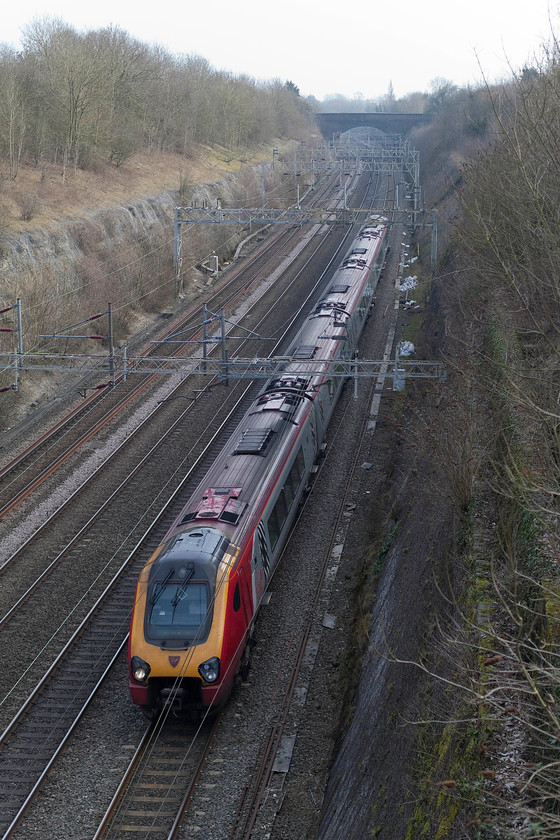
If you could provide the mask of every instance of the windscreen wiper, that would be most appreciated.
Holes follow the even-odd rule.
[[[178,588],[176,593],[171,602],[171,605],[175,608],[183,597],[185,593],[190,579],[194,573],[194,567],[189,567],[187,570],[186,577]]]
[[[174,569],[171,569],[167,574],[165,578],[160,582],[156,582],[153,593],[152,598],[150,603],[152,607],[154,606],[164,590],[165,586],[174,573]]]

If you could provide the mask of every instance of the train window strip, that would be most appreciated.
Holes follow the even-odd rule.
[[[274,550],[287,519],[291,508],[295,500],[305,472],[305,468],[304,457],[302,449],[300,448],[276,502],[270,514],[267,525],[271,549]]]

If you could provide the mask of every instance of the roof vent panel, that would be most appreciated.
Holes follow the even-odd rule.
[[[312,359],[318,349],[316,345],[299,345],[294,351],[292,355],[293,359]]]
[[[272,438],[274,433],[272,429],[246,429],[243,433],[241,439],[233,452],[233,455],[252,454],[264,456]]]

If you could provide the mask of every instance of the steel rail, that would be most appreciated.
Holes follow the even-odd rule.
[[[195,783],[201,771],[202,763],[197,767],[196,774],[189,785],[179,809],[167,836],[167,840],[173,840],[177,835],[181,822],[190,802]],[[137,756],[135,756],[120,785],[114,798],[114,802],[118,801],[120,807],[124,808],[126,800],[129,795],[128,785],[136,772]],[[334,263],[339,253],[344,246],[344,242],[350,234],[349,230],[343,242],[339,244],[336,254],[331,257],[328,267],[324,270],[320,279],[316,283],[313,291],[308,294],[307,301],[313,298],[317,287],[321,282],[324,276]],[[108,811],[104,817],[93,840],[101,840],[102,836],[106,838],[112,816]],[[142,827],[142,836],[148,836],[150,832],[147,827]],[[271,755],[278,745],[271,744]],[[284,330],[284,336],[288,331],[291,324]],[[292,690],[292,694],[295,686],[295,675]],[[158,829],[160,836],[162,829]]]
[[[14,734],[21,725],[25,717],[33,705],[35,700],[39,699],[41,694],[62,663],[72,643],[68,642],[44,677],[36,686],[32,693],[0,737],[0,742],[3,752],[9,747],[13,740]],[[81,632],[86,628],[105,599],[113,589],[117,581],[129,566],[130,558],[138,555],[140,543],[134,552],[130,555],[96,604],[89,613],[72,637],[73,642],[77,641]],[[167,511],[172,500],[176,499],[178,493],[196,466],[196,463],[190,469],[162,511]],[[15,825],[20,822],[23,811],[29,804],[38,788],[34,784],[31,798],[26,797],[27,806],[22,806],[23,810],[14,817],[11,824]],[[45,775],[41,774],[41,780]]]
[[[202,302],[190,307],[180,320],[166,330],[162,335],[163,339],[184,328],[202,313],[202,304],[221,307],[230,306],[256,284],[270,265],[278,258],[277,249],[282,249],[293,240],[302,237],[301,230],[277,232],[260,248],[253,252],[240,268],[231,273],[208,294]],[[0,519],[10,512],[67,461],[81,445],[85,444],[106,425],[135,398],[139,396],[155,379],[152,373],[146,369],[146,380],[136,384],[130,393],[98,420],[95,421],[94,425],[64,451],[12,499],[0,508]],[[8,475],[42,446],[53,438],[76,418],[84,417],[110,394],[112,390],[104,390],[95,392],[31,444],[0,470],[0,480]],[[247,280],[243,280],[243,275],[260,262],[263,256],[268,260]],[[241,278],[242,283],[241,288],[233,291],[224,301],[220,299],[222,294],[237,283]],[[141,361],[155,354],[155,348],[150,347],[140,357]],[[170,360],[179,357],[182,351],[180,347],[171,353]],[[202,334],[200,330],[193,336],[193,340]],[[313,201],[318,201],[321,194],[316,194]],[[324,184],[325,191],[330,188],[331,184]],[[267,256],[269,251],[273,251],[272,256]],[[157,361],[161,366],[162,360]],[[117,380],[124,379],[124,375]]]

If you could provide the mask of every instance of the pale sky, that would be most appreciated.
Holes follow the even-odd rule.
[[[161,45],[173,54],[202,55],[213,67],[263,80],[294,81],[303,96],[313,95],[320,100],[330,94],[340,93],[351,98],[358,94],[374,99],[385,94],[391,83],[397,98],[409,92],[429,90],[432,79],[445,78],[460,86],[479,84],[484,74],[490,82],[506,78],[526,64],[539,53],[543,43],[551,43],[553,29],[560,35],[559,0],[400,0],[390,0],[386,3],[358,0],[347,4],[342,0],[258,0],[110,0],[6,0],[1,16],[0,41],[19,47],[22,28],[35,18],[58,17],[80,32],[115,25],[142,42]]]

